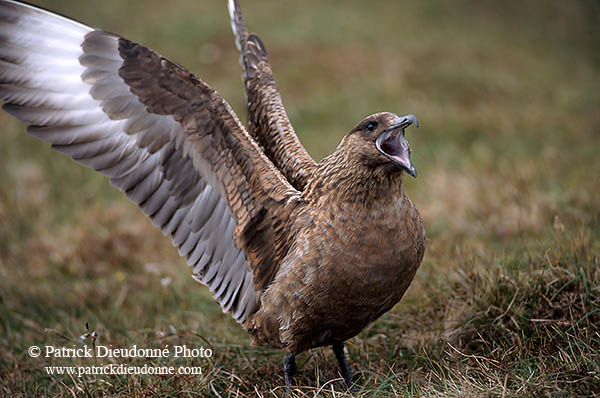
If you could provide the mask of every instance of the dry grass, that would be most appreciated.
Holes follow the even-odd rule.
[[[424,262],[402,303],[347,343],[350,366],[359,384],[358,397],[435,396],[600,396],[600,162],[598,151],[600,95],[598,31],[600,10],[594,1],[454,2],[382,2],[378,8],[355,0],[341,6],[312,0],[299,4],[263,0],[244,5],[249,24],[266,42],[291,118],[304,143],[317,159],[330,152],[348,129],[365,114],[381,110],[416,113],[423,127],[408,132],[420,178],[406,186],[425,219],[429,240]],[[189,272],[168,241],[102,177],[80,167],[25,134],[22,126],[4,114],[0,115],[0,295],[0,396],[162,396],[267,397],[283,395],[282,352],[250,347],[248,337],[189,276]],[[43,2],[45,6],[142,42],[197,72],[221,92],[244,115],[239,70],[223,1],[176,1],[168,7],[159,0],[146,1],[143,8],[113,0],[98,4],[64,0]],[[94,359],[30,358],[26,351],[31,345],[82,346],[81,335],[96,331],[96,344],[148,348],[179,345],[212,347],[212,359],[155,358],[122,360],[131,365],[203,366],[201,376],[88,376],[84,377],[48,376],[45,365],[93,365]],[[318,349],[300,355],[297,384],[292,397],[347,397],[331,349]]]

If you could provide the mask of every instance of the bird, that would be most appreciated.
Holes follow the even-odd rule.
[[[239,52],[247,104],[246,128],[223,97],[199,77],[150,49],[118,35],[103,31],[35,6],[15,0],[0,0],[0,96],[5,111],[29,125],[26,131],[83,165],[102,173],[146,214],[186,259],[193,277],[208,288],[224,312],[229,313],[249,334],[253,344],[285,350],[284,379],[288,392],[297,369],[295,356],[311,348],[332,346],[347,387],[355,385],[344,354],[344,343],[399,302],[422,262],[426,246],[426,233],[422,218],[402,186],[405,174],[417,178],[404,130],[417,122],[416,116],[381,112],[364,117],[343,138],[333,153],[316,163],[301,144],[286,114],[263,41],[248,30],[238,0],[227,0],[235,44]]]

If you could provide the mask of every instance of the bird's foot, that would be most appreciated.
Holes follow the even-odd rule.
[[[296,372],[297,368],[294,354],[290,353],[286,357],[284,361],[284,373],[285,379],[286,391],[289,395],[291,392],[291,385],[293,381],[293,376]]]
[[[357,390],[354,384],[352,376],[350,372],[345,358],[344,349],[344,342],[335,342],[332,346],[334,353],[339,364],[341,374],[344,379],[346,385],[349,390],[353,392]]]

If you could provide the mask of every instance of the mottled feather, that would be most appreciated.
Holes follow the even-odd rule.
[[[293,186],[299,190],[303,190],[308,180],[314,172],[317,165],[300,142],[289,120],[281,99],[279,90],[273,76],[266,49],[262,41],[257,35],[249,33],[246,23],[243,18],[238,0],[228,0],[228,5],[236,46],[240,52],[240,61],[243,71],[243,78],[247,100],[248,124],[249,132],[261,146],[265,153]]]

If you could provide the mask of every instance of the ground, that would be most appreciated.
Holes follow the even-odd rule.
[[[347,344],[348,363],[359,385],[357,397],[429,396],[600,396],[600,55],[600,8],[594,0],[565,1],[379,1],[376,6],[362,1],[241,1],[248,23],[266,44],[287,110],[302,142],[317,160],[330,153],[348,130],[365,115],[379,111],[416,114],[422,125],[407,132],[419,178],[406,180],[406,189],[422,213],[429,234],[425,259],[403,301]],[[171,245],[134,206],[103,177],[80,166],[24,133],[24,126],[1,113],[0,158],[0,396],[163,396],[266,397],[283,395],[283,352],[252,347],[245,332],[214,303],[206,289],[190,278],[190,271]],[[195,72],[219,91],[245,120],[244,97],[224,0],[123,2],[112,0],[97,3],[63,0],[38,2],[45,7],[144,44]],[[201,366],[202,376],[85,376],[47,375],[46,365],[93,365],[107,360],[33,357],[27,354],[30,346],[80,347],[84,344],[120,347],[202,347],[212,349],[212,358],[139,358],[116,360],[127,365]],[[347,396],[330,349],[316,349],[298,356],[299,374],[293,396]]]

